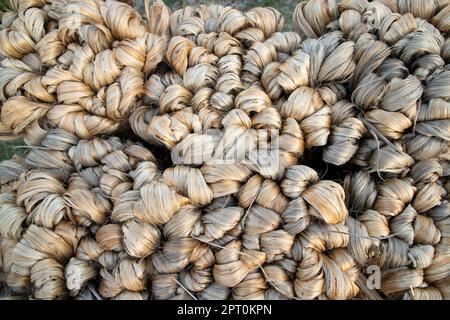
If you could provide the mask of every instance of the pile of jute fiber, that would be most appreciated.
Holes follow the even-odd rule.
[[[284,26],[284,18],[276,9],[259,7],[243,12],[229,6],[203,5],[172,11],[160,0],[146,0],[144,16],[132,7],[132,1],[98,0],[10,0],[11,10],[3,13],[0,31],[0,140],[7,141],[23,140],[28,153],[0,162],[0,296],[5,299],[290,299],[294,300],[329,299],[450,299],[450,37],[450,0],[311,0],[299,2],[293,14],[292,31]]]

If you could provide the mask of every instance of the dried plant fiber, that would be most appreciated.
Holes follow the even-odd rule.
[[[392,299],[435,300],[450,299],[450,2],[446,0],[300,0],[293,13],[291,30],[287,30],[284,16],[272,7],[257,7],[244,11],[216,4],[172,10],[159,0],[145,0],[145,12],[142,16],[129,1],[103,0],[11,0],[11,10],[0,17],[0,141],[24,139],[28,153],[0,162],[0,281],[1,299],[158,299],[215,300],[284,299],[297,300]]]

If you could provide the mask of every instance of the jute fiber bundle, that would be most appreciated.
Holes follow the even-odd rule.
[[[3,183],[12,185],[2,195],[1,219],[2,231],[2,268],[6,274],[6,284],[16,292],[21,293],[32,290],[32,298],[43,299],[63,298],[68,295],[77,296],[85,282],[100,274],[105,274],[114,268],[119,259],[124,260],[126,272],[132,272],[142,262],[132,259],[144,250],[146,255],[152,252],[152,248],[141,244],[138,248],[133,247],[137,241],[131,237],[138,235],[146,239],[145,229],[153,236],[154,246],[159,240],[159,230],[150,224],[145,227],[133,220],[123,225],[124,241],[108,235],[113,225],[104,224],[114,217],[113,202],[118,196],[111,188],[121,193],[130,188],[130,184],[120,172],[134,168],[141,173],[136,182],[141,184],[155,179],[147,175],[153,166],[155,172],[154,155],[141,145],[128,142],[122,143],[119,138],[111,137],[107,139],[78,140],[68,133],[59,129],[49,132],[42,142],[46,146],[38,155],[32,150],[23,161],[2,162],[1,170],[7,170],[14,166],[18,169]],[[51,162],[58,156],[65,157],[67,168],[64,172]],[[153,195],[163,197],[169,188],[163,186]],[[100,288],[115,285],[107,278]],[[139,185],[132,200],[137,201],[136,192],[139,194]],[[57,282],[47,282],[53,277],[57,278]],[[41,268],[45,270],[53,265],[46,274]],[[128,259],[123,246],[129,254]],[[33,169],[36,164],[40,169]],[[12,184],[15,179],[19,180]]]
[[[52,5],[45,5],[46,1],[38,2],[44,9],[23,6],[21,0],[16,17],[2,31],[2,50],[0,54],[6,58],[2,61],[1,99],[3,103],[1,114],[2,128],[6,135],[26,135],[27,140],[32,135],[34,144],[39,143],[39,137],[46,134],[39,122],[44,116],[47,123],[57,126],[82,138],[88,138],[96,135],[113,133],[126,123],[128,114],[135,108],[144,90],[144,79],[152,73],[164,55],[168,40],[159,23],[155,26],[145,23],[144,19],[134,9],[123,3],[115,1],[88,0],[90,1],[49,1]],[[56,15],[56,22],[49,18]],[[51,10],[62,9],[56,13]],[[50,12],[46,14],[47,7]]]
[[[408,299],[449,299],[448,282],[449,267],[448,242],[449,203],[443,197],[446,192],[439,181],[443,174],[442,166],[435,158],[418,162],[412,169],[409,176],[404,178],[391,178],[377,184],[370,175],[362,171],[346,177],[345,185],[349,201],[348,206],[358,212],[355,218],[349,218],[347,223],[351,232],[358,236],[351,239],[348,249],[361,266],[377,265],[382,269],[381,290],[386,296]],[[366,185],[363,192],[360,185]]]
[[[103,0],[11,1],[12,11],[3,14],[0,32],[0,136],[3,141],[23,138],[30,152],[0,163],[0,275],[5,281],[5,298],[58,299],[333,299],[450,299],[450,181],[450,39],[450,3],[446,0],[301,0],[293,14],[293,31],[286,30],[283,17],[275,8],[254,8],[244,11],[221,5],[188,6],[172,12],[161,0],[146,1],[143,17],[127,1]],[[369,282],[378,276],[379,286]]]
[[[186,289],[205,298],[225,298],[231,294],[234,298],[271,297],[294,297],[294,289],[298,296],[312,297],[322,294],[337,298],[355,294],[357,290],[353,282],[358,273],[355,262],[342,248],[329,256],[321,251],[345,247],[349,236],[327,234],[327,228],[346,230],[343,222],[347,216],[343,189],[336,183],[329,181],[318,181],[317,173],[305,166],[293,166],[280,187],[272,181],[255,174],[242,186],[236,204],[230,196],[213,199],[197,196],[212,193],[198,169],[181,166],[166,169],[163,173],[159,173],[152,154],[137,144],[122,144],[115,137],[105,140],[94,138],[65,144],[73,173],[56,175],[49,164],[47,169],[27,169],[28,157],[25,161],[16,187],[4,195],[1,211],[3,269],[6,273],[6,283],[15,292],[22,292],[32,287],[32,297],[38,299],[61,298],[68,294],[80,298],[96,294],[104,298],[147,298],[146,277],[152,278],[152,294],[157,298],[168,298],[174,296],[191,298]],[[48,147],[41,155],[42,162],[47,164],[52,154],[70,134],[60,131],[50,133],[42,142]],[[295,266],[306,255],[328,261],[319,277],[305,265]],[[246,292],[247,286],[239,283],[258,280],[263,286],[256,292]],[[337,292],[334,282],[343,276],[342,285],[347,285],[346,292]],[[91,290],[85,284],[95,277],[101,278],[98,287]],[[285,280],[281,289],[268,273]],[[317,193],[330,198],[325,204],[317,202]],[[303,276],[314,285],[314,289],[304,289]],[[310,230],[295,242],[295,237],[311,224]],[[61,246],[61,257],[54,252],[47,249]],[[250,208],[256,188],[260,189],[254,205]],[[56,277],[59,281],[46,285],[48,277]],[[284,219],[289,226],[287,232],[280,227]],[[65,228],[71,228],[69,247]],[[346,259],[346,266],[340,266],[336,259]],[[273,263],[282,259],[287,265],[283,267]],[[288,275],[297,273],[297,279],[291,282]],[[325,211],[335,203],[339,205],[331,212]],[[275,201],[271,199],[273,192],[278,192]],[[246,214],[245,224],[239,223]],[[241,171],[252,172],[241,166]],[[319,220],[313,223],[313,214]],[[275,286],[266,285],[266,279]],[[269,264],[262,267],[267,258]],[[54,149],[48,145],[53,141]],[[161,232],[157,226],[164,226]],[[190,265],[189,272],[184,271]]]

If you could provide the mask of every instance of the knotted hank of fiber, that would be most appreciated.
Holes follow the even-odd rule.
[[[449,133],[448,120],[449,3],[441,0],[345,0],[311,0],[299,2],[293,16],[293,31],[284,31],[284,17],[274,8],[255,8],[244,11],[221,5],[186,7],[172,12],[161,0],[145,1],[145,18],[123,0],[19,1],[11,1],[12,10],[1,18],[0,134],[4,141],[24,137],[30,151],[25,157],[17,156],[0,164],[0,266],[12,294],[32,293],[31,298],[118,299],[334,299],[366,298],[449,299]],[[370,293],[361,281],[374,265],[381,270],[381,287]]]
[[[446,291],[434,286],[434,282],[439,283],[446,275],[448,270],[441,268],[445,255],[442,251],[446,246],[446,232],[447,214],[441,215],[443,209],[448,203],[441,198],[445,193],[439,183],[439,178],[442,174],[442,168],[437,160],[430,159],[419,162],[413,167],[408,178],[387,180],[378,186],[375,199],[367,205],[375,210],[368,210],[358,217],[359,221],[350,219],[351,232],[359,236],[349,243],[349,250],[359,263],[365,265],[377,264],[383,271],[381,291],[387,296],[398,297],[404,294],[406,298],[421,299],[441,299],[447,296]],[[359,203],[358,190],[348,184],[364,185],[372,177],[360,174],[347,178],[347,189],[348,195],[352,200],[352,194],[356,195],[355,201],[355,208],[365,209]],[[427,271],[433,275],[425,279]],[[417,293],[410,288],[420,288]]]
[[[155,27],[148,26],[149,31],[146,31],[146,24],[136,10],[123,3],[109,0],[105,1],[72,1],[64,10],[60,18],[58,26],[53,25],[49,33],[36,39],[37,44],[30,39],[28,48],[24,47],[27,42],[18,42],[16,34],[23,31],[3,30],[0,39],[5,43],[4,47],[2,66],[8,69],[1,73],[5,78],[2,82],[2,93],[6,92],[2,109],[2,123],[16,135],[23,134],[30,125],[46,116],[46,120],[82,138],[86,138],[101,134],[110,134],[117,130],[127,119],[128,115],[137,105],[144,91],[144,78],[152,74],[163,57],[167,44],[167,36],[160,30],[154,30],[162,34],[151,33]],[[46,30],[34,21],[40,17],[32,15],[33,20],[23,22],[34,25],[25,30],[41,30],[45,34]],[[10,97],[22,89],[30,94],[25,97]],[[17,22],[21,19],[23,12],[19,11]],[[48,60],[51,51],[52,60]],[[33,54],[34,49],[39,54]],[[17,81],[17,76],[23,80]],[[27,9],[27,13],[34,9]]]

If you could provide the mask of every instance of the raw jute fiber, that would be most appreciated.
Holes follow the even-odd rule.
[[[253,8],[243,12],[229,6],[203,5],[172,11],[160,0],[146,0],[144,16],[133,8],[133,1],[97,0],[11,0],[12,11],[3,14],[0,29],[0,140],[24,139],[29,153],[0,162],[0,297],[7,299],[309,299],[450,299],[450,37],[450,4],[448,0],[309,0],[299,2],[293,14],[292,30],[286,29],[283,16],[274,8]]]

